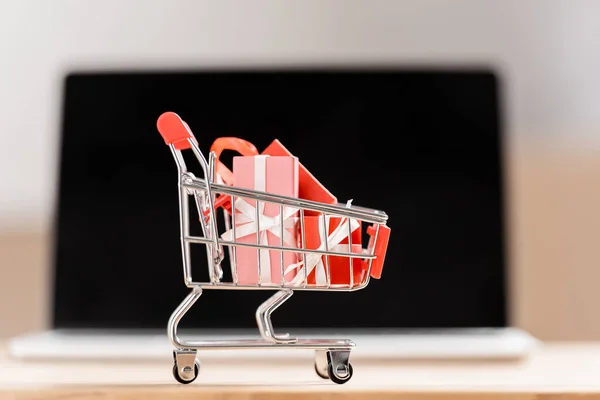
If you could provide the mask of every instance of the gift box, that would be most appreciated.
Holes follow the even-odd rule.
[[[363,258],[356,258],[337,256],[329,256],[330,283],[333,285],[350,285],[350,271],[352,270],[352,286],[356,286],[360,284],[366,276],[366,269]],[[326,256],[322,256],[319,262],[308,276],[307,281],[308,284],[315,284],[321,286],[325,286],[327,282]],[[349,247],[347,243],[334,246],[331,251],[349,253]],[[362,246],[358,244],[352,244],[352,253],[361,254],[362,250]],[[352,262],[352,269],[349,267]]]
[[[243,139],[234,137],[220,137],[215,140],[211,146],[210,151],[215,153],[216,157],[217,182],[233,186],[238,186],[234,174],[218,159],[223,151],[233,151],[244,156],[254,156],[259,155],[258,149],[251,143]],[[327,204],[337,204],[337,198],[322,184],[315,177],[302,163],[298,161],[298,197],[302,199],[314,201]],[[279,157],[296,157],[276,139],[262,151],[261,155],[265,155]],[[221,207],[230,212],[231,207],[228,196],[219,196],[215,203],[215,208]],[[306,210],[304,214],[308,216],[316,216],[320,214],[311,210]]]
[[[337,204],[338,200],[324,185],[320,183],[314,175],[303,165],[299,162],[299,198],[327,204]],[[274,156],[293,156],[291,152],[286,148],[283,145],[279,140],[275,139],[270,145],[266,147],[262,153],[263,154]],[[320,214],[311,210],[305,210],[305,216],[317,216]]]
[[[272,156],[258,155],[256,156],[237,156],[233,158],[233,177],[236,187],[255,190],[292,197],[298,197],[298,158],[287,156]],[[235,242],[243,243],[281,246],[281,229],[280,204],[258,201],[258,235],[257,230],[256,201],[242,197],[236,199],[234,207],[235,217]],[[236,250],[236,262],[238,284],[282,284],[281,250],[259,249],[237,245]],[[297,247],[298,227],[298,209],[283,206],[283,245],[287,247]],[[283,270],[297,262],[297,253],[283,251]],[[285,274],[285,282],[290,282],[297,273],[292,270]],[[233,240],[233,228],[221,236],[225,240]]]
[[[304,223],[306,248],[341,253],[350,253],[348,224],[350,224],[350,233],[352,241],[351,252],[355,254],[362,254],[361,235],[360,223],[353,219],[327,216],[326,218],[322,216],[304,216]],[[350,263],[352,263],[353,286],[360,284],[366,276],[367,266],[362,258],[358,257],[336,256],[329,255],[330,284],[339,285],[350,285]],[[326,255],[311,253],[306,253],[306,266],[303,258],[299,255],[299,261],[294,267],[297,272],[292,284],[302,284],[306,276],[308,284],[323,286],[327,285]],[[326,220],[327,229],[323,226]],[[326,240],[325,235],[326,229],[328,233]],[[294,268],[289,266],[288,270]]]

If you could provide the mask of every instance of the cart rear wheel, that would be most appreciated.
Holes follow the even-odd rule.
[[[328,367],[327,365],[324,371],[322,370],[317,362],[315,362],[314,369],[315,367],[315,371],[318,376],[323,379],[329,379],[328,371]]]
[[[187,380],[182,377],[178,366],[177,363],[174,364],[173,369],[173,373],[174,377],[179,383],[183,384],[187,384],[191,383],[198,377],[199,373],[199,369],[200,365],[198,361],[197,360],[194,364],[194,373],[192,378]]]
[[[328,366],[328,372],[329,378],[333,382],[337,384],[343,384],[349,381],[353,374],[353,369],[351,364],[348,364],[346,368],[344,365],[339,364],[335,367],[338,369],[334,372],[334,366],[330,363]]]
[[[328,367],[329,361],[328,352],[323,350],[316,350],[315,355],[314,366],[316,374],[320,377],[324,379],[329,379],[328,371]]]

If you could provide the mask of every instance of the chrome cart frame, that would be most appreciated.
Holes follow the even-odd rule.
[[[351,349],[356,345],[351,340],[301,339],[285,334],[275,334],[271,320],[271,314],[297,291],[337,291],[350,292],[364,289],[369,283],[372,264],[377,258],[375,250],[381,226],[385,226],[388,217],[384,212],[354,206],[326,204],[216,183],[216,156],[212,151],[207,162],[187,124],[174,113],[169,112],[162,114],[156,126],[170,149],[177,166],[178,182],[180,228],[184,283],[192,291],[173,312],[168,322],[168,337],[174,347],[174,363],[173,372],[175,379],[181,383],[191,383],[198,376],[200,364],[196,357],[199,349],[266,349],[297,348],[315,350],[315,368],[318,375],[337,383],[346,383],[352,377],[352,367],[349,361]],[[275,290],[276,292],[256,310],[256,321],[262,340],[215,340],[207,341],[181,340],[177,334],[179,321],[201,296],[203,290]],[[310,210],[321,215],[341,218],[347,228],[348,252],[330,251],[325,240],[325,249],[310,249],[303,245],[299,247],[285,246],[283,240],[283,222],[284,208],[291,208],[298,210],[302,244],[305,244],[304,212]],[[243,243],[236,240],[236,213],[233,207],[241,198],[253,201],[276,204],[280,207],[281,246],[253,243]],[[257,284],[239,284],[236,263],[236,249],[240,246],[279,251],[281,258],[281,283],[262,283],[259,277]],[[326,283],[309,283],[306,267],[301,281],[285,282],[283,257],[285,251],[300,254],[305,266],[308,257],[316,255],[325,259]],[[329,260],[331,256],[352,258],[359,258],[368,263],[368,269],[362,282],[354,282],[352,269],[349,274],[350,284],[331,284]],[[210,280],[206,282],[195,281],[192,276],[190,244],[202,244],[206,246]],[[351,220],[372,224],[375,230],[367,249],[360,253],[352,252]],[[198,178],[188,170],[181,151],[191,149],[203,170],[204,178]],[[191,236],[190,231],[190,197],[194,198],[204,236]],[[226,229],[233,231],[233,240],[225,240],[219,237],[216,216],[218,210],[222,210]],[[232,273],[232,282],[223,282],[221,264],[225,257],[223,247],[227,247]],[[233,209],[215,208],[216,196],[226,197]],[[256,233],[260,231],[257,205],[256,210]],[[327,238],[327,223],[321,225]],[[261,271],[261,258],[257,257],[258,270]]]

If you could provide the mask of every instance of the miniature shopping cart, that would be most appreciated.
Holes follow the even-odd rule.
[[[175,160],[178,171],[180,226],[184,279],[191,292],[176,309],[168,321],[168,336],[174,348],[174,378],[181,383],[189,383],[195,380],[199,372],[198,350],[211,349],[272,349],[291,348],[315,350],[315,370],[320,377],[340,384],[349,381],[353,371],[349,360],[351,351],[355,345],[351,340],[298,339],[287,334],[280,335],[274,334],[271,319],[272,312],[292,296],[294,290],[313,291],[356,291],[366,287],[374,270],[382,268],[390,231],[386,224],[388,217],[384,212],[346,205],[327,204],[217,183],[216,154],[211,151],[207,162],[200,150],[197,142],[188,125],[176,113],[166,112],[158,118],[157,127],[165,142],[169,147]],[[199,298],[205,289],[240,290],[275,290],[275,294],[257,308],[256,314],[257,326],[263,339],[249,340],[233,340],[189,341],[180,339],[177,334],[179,321]],[[286,245],[282,238],[280,246],[274,245],[243,242],[236,239],[236,212],[232,208],[240,198],[249,199],[257,204],[257,214],[256,225],[260,224],[258,216],[258,204],[262,202],[279,205],[281,211],[279,215],[283,219],[283,208],[292,208],[298,211],[301,238],[301,247]],[[239,283],[236,271],[236,253],[241,247],[279,252],[281,256],[281,282],[263,282],[259,279],[255,284]],[[346,223],[339,223],[347,230],[348,250],[342,251],[328,248],[325,239],[325,247],[312,249],[305,245],[305,231],[304,220],[305,212],[336,218]],[[294,252],[306,267],[308,259],[316,257],[323,260],[325,278],[314,282],[309,277],[309,271],[305,268],[291,280],[284,280],[283,252]],[[355,279],[353,271],[348,272],[349,282],[335,283],[331,281],[330,257],[345,257],[351,269],[353,259],[360,259],[366,269],[362,279]],[[202,244],[206,246],[208,262],[209,282],[197,282],[192,279],[190,244]],[[358,253],[352,250],[351,221],[357,221],[368,226],[368,248]],[[182,151],[191,149],[203,171],[203,178],[199,178],[187,170]],[[190,197],[194,199],[203,236],[191,236],[190,231]],[[220,211],[223,215],[225,228],[233,231],[233,238],[226,240],[218,232],[217,215]],[[231,268],[231,281],[223,281],[222,263],[227,254]],[[261,270],[261,258],[257,257],[258,270]],[[327,226],[323,224],[327,237]]]

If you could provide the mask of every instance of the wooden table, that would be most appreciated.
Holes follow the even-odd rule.
[[[26,362],[11,360],[4,356],[0,361],[0,399],[141,399],[145,400],[162,399],[228,399],[358,399],[384,400],[393,398],[422,400],[447,399],[512,399],[516,400],[600,398],[600,343],[582,344],[550,343],[538,348],[528,359],[508,361],[489,360],[469,361],[410,361],[396,362],[364,359],[354,361],[354,377],[343,386],[319,379],[313,371],[312,360],[307,357],[267,364],[251,360],[242,361],[205,358],[200,375],[196,381],[188,385],[176,384],[171,374],[172,364],[166,360],[162,362],[107,362],[73,361],[54,362],[46,361]]]

